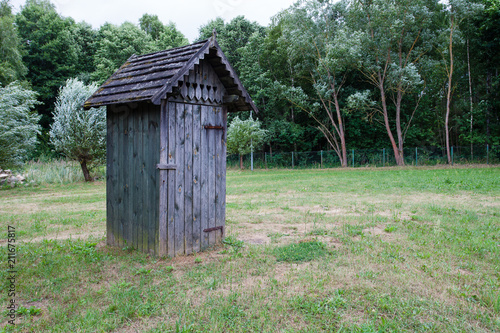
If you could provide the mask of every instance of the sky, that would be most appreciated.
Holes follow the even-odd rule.
[[[140,17],[144,14],[157,15],[164,24],[171,22],[175,23],[177,28],[192,42],[198,37],[198,31],[199,27],[218,17],[222,17],[226,23],[238,15],[244,15],[249,21],[255,21],[264,26],[269,25],[272,16],[292,5],[297,0],[171,0],[51,0],[60,14],[65,17],[71,17],[77,22],[84,21],[91,24],[93,28],[97,29],[106,22],[118,25],[126,21],[138,24]],[[14,8],[14,13],[18,13],[20,6],[25,5],[25,0],[10,0],[11,4]]]

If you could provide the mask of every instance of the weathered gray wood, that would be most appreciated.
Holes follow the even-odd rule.
[[[107,204],[107,226],[108,242],[120,246],[127,245],[136,247],[140,250],[162,256],[197,252],[222,240],[225,224],[226,146],[227,112],[252,108],[252,103],[232,68],[222,56],[217,43],[213,41],[213,49],[201,50],[208,44],[204,43],[186,49],[180,48],[177,55],[156,54],[132,57],[114,78],[95,95],[94,101],[118,98],[134,98],[134,102],[109,107],[116,111],[129,110],[108,116],[108,151],[111,151],[107,157],[108,168],[107,183]],[[162,105],[136,101],[150,94],[150,89],[159,89],[149,100]],[[178,85],[180,89],[171,94],[169,89]],[[178,59],[187,58],[174,64],[173,58]],[[236,95],[228,99],[226,95]]]
[[[145,143],[149,143],[149,147],[153,146],[149,136],[143,131],[146,123],[149,111],[145,109],[146,105],[139,105],[140,110],[134,110],[129,118],[133,118],[134,124],[134,130],[128,135],[133,137],[134,141],[133,148],[133,155],[131,155],[129,163],[130,173],[130,182],[132,183],[130,200],[129,205],[133,207],[134,213],[129,216],[129,222],[132,228],[133,240],[130,245],[142,252],[147,250],[147,243],[144,244],[145,235],[148,231],[147,227],[148,219],[147,212],[149,204],[144,204],[143,201],[147,200],[149,195],[149,185],[144,181],[146,171],[142,169],[148,162],[145,155],[146,151],[144,149]]]
[[[176,195],[175,182],[177,175],[177,170],[168,170],[167,173],[168,178],[167,201],[167,247],[168,255],[172,257],[175,256],[175,197]],[[168,153],[168,164],[176,164],[176,103],[168,102]]]
[[[158,241],[158,230],[159,226],[158,221],[158,202],[159,192],[158,175],[156,167],[159,161],[159,157],[160,141],[159,137],[160,113],[158,108],[156,112],[152,112],[154,105],[148,104],[150,111],[148,114],[149,121],[148,122],[148,135],[151,146],[147,149],[145,149],[146,155],[148,161],[147,168],[147,174],[149,186],[148,200],[149,218],[147,222],[148,226],[148,252],[153,255],[155,254],[155,246]]]
[[[119,232],[120,228],[120,217],[119,204],[122,199],[123,201],[123,192],[121,187],[122,185],[120,181],[121,177],[120,167],[122,166],[121,157],[121,151],[120,146],[117,142],[121,142],[123,138],[122,131],[122,127],[121,114],[117,113],[113,113],[112,117],[113,117],[115,125],[114,138],[113,143],[113,151],[112,151],[114,166],[114,176],[112,180],[113,184],[113,196],[112,201],[114,205],[113,208],[113,213],[114,217],[113,224],[113,233],[114,237],[113,244],[116,246],[120,246],[120,236]],[[111,108],[114,109],[114,106]]]
[[[193,159],[192,155],[193,139],[192,141],[193,116],[192,111],[193,105],[189,104],[185,104],[185,154],[185,171],[184,185],[185,191],[184,203],[185,221],[184,237],[185,241],[185,254],[191,254],[193,251],[193,178]]]
[[[207,128],[209,140],[208,146],[209,150],[209,157],[207,174],[208,178],[208,210],[209,220],[208,227],[211,228],[216,226],[215,211],[215,200],[216,172],[216,144],[215,140],[216,135],[216,131]],[[216,107],[208,107],[208,123],[213,125],[216,119],[215,111]],[[211,232],[209,234],[209,245],[214,245],[216,240],[215,233]]]
[[[200,176],[202,172],[201,167],[200,141],[201,137],[201,105],[193,105],[193,141],[192,145],[193,157],[193,225],[193,232],[192,236],[193,240],[193,252],[199,252],[201,249],[201,199]]]
[[[175,51],[165,51],[139,56],[133,56],[94,93],[85,103],[85,108],[107,105],[143,101],[150,101],[156,105],[161,105],[161,100],[167,97],[185,76],[189,76],[189,72],[199,64],[203,69],[201,73],[205,74],[205,62],[216,67],[215,72],[222,77],[227,88],[241,97],[243,103],[235,105],[235,110],[252,109],[257,112],[255,105],[241,83],[234,70],[215,40],[211,39],[182,47]],[[195,96],[199,99],[204,99],[204,87],[199,86],[195,87]],[[217,86],[215,98],[219,102],[223,92]],[[207,88],[209,96],[212,89]]]
[[[136,202],[138,197],[142,194],[139,193],[139,188],[141,180],[138,172],[140,164],[140,156],[138,156],[139,144],[142,142],[141,131],[139,127],[140,119],[137,117],[136,112],[131,112],[129,123],[128,143],[129,155],[131,158],[128,163],[128,166],[130,174],[130,182],[129,187],[130,193],[128,211],[128,218],[129,232],[128,241],[133,248],[141,250],[138,246],[139,244],[137,234],[139,233],[141,220],[138,220],[138,216],[137,211],[139,208]]]
[[[202,96],[202,88],[203,84],[202,77],[203,64],[203,60],[199,62],[201,63],[199,64],[194,66],[194,71],[195,77],[194,79],[196,84],[195,91],[195,96],[196,100],[200,101]]]
[[[114,204],[115,195],[114,197],[115,177],[115,162],[113,156],[114,148],[116,140],[115,137],[115,129],[116,127],[114,114],[110,110],[110,107],[107,108],[107,141],[106,172],[106,208],[107,206],[106,215],[106,227],[107,245],[114,245],[114,228],[115,214],[114,209],[115,203]]]
[[[150,196],[151,186],[148,175],[148,160],[147,151],[153,148],[153,143],[148,133],[149,112],[145,111],[146,105],[143,104],[139,115],[137,115],[141,120],[141,127],[140,133],[143,145],[141,154],[140,155],[140,162],[141,186],[143,191],[139,200],[141,205],[141,210],[142,220],[137,222],[140,226],[137,237],[139,242],[138,249],[144,252],[148,252],[148,237],[150,213]]]
[[[210,66],[207,61],[203,60],[201,61],[200,62],[200,73],[199,78],[201,89],[201,95],[200,97],[204,102],[208,100],[208,87],[207,89],[208,81],[208,70]]]
[[[184,168],[178,168],[177,171],[176,183],[175,216],[175,254],[183,254],[185,250],[184,243],[184,226],[185,222],[184,209],[184,196],[185,192],[184,185]],[[184,129],[185,105],[177,102],[176,109],[176,125],[177,133],[176,138],[177,142],[176,157],[178,165],[184,165],[184,156],[185,144]]]
[[[159,231],[157,249],[158,255],[162,257],[167,255],[167,220],[168,198],[168,169],[160,166],[167,166],[168,160],[168,105],[165,99],[161,104],[160,135],[160,163],[156,166],[159,171],[160,179],[159,177],[160,185],[159,208]]]
[[[195,76],[195,69],[189,70],[189,77],[188,82],[189,80],[190,85],[188,89],[188,98],[192,100],[195,98],[195,94],[197,86]],[[194,68],[196,68],[197,65],[194,65]]]
[[[157,164],[156,167],[159,170],[175,170],[177,169],[177,165],[175,164],[165,164],[159,163],[161,164]]]
[[[214,102],[214,81],[215,83],[214,77],[214,73],[212,69],[211,71],[211,66],[207,65],[207,69],[208,68],[206,76],[207,76],[206,82],[208,91],[208,101],[213,102]]]
[[[228,113],[227,111],[227,107],[223,106],[222,109],[222,123],[225,128],[223,132],[223,136],[222,149],[220,160],[221,168],[220,193],[221,202],[221,216],[220,225],[224,226],[222,234],[222,238],[226,237],[225,236],[225,230],[226,230],[225,226],[226,218],[225,220],[226,212],[226,168],[227,164],[226,160],[227,152],[227,117]]]
[[[208,121],[208,112],[209,106],[201,105],[200,124],[200,162],[201,166],[200,183],[201,199],[200,197],[201,213],[200,220],[201,230],[207,229],[209,224],[208,209],[209,204],[208,199],[208,193],[209,189],[208,176],[209,146],[209,131],[203,128]],[[201,250],[203,250],[209,246],[209,236],[207,233],[201,232]]]
[[[183,79],[182,84],[180,87],[180,91],[181,95],[183,98],[187,97],[188,93],[188,80],[189,76],[185,76]]]
[[[184,67],[175,74],[166,85],[153,96],[151,100],[154,104],[158,104],[161,99],[167,94],[165,93],[171,92],[173,86],[177,84],[177,81],[185,75],[188,74],[189,70],[193,67],[195,63],[198,63],[201,58],[209,51],[210,44],[208,42],[199,48],[199,49],[190,59],[189,61],[185,63]]]
[[[128,127],[128,112],[120,113],[120,128],[121,132],[120,139],[121,144],[118,145],[120,150],[119,163],[118,167],[122,170],[119,175],[120,193],[120,197],[118,203],[119,221],[118,240],[119,238],[118,246],[125,246],[126,215],[124,213],[128,203],[128,191],[127,187],[128,173],[126,162],[128,160],[127,151],[127,146],[124,142],[128,142],[128,137],[127,133]]]
[[[214,130],[215,134],[215,148],[216,154],[215,163],[216,161],[215,170],[215,182],[216,180],[215,189],[215,226],[223,226],[222,208],[222,204],[224,200],[222,196],[221,184],[222,168],[222,148],[224,131],[221,129],[217,129],[219,130]],[[222,121],[222,107],[215,107],[215,119],[214,124],[221,127]],[[215,239],[218,244],[221,240],[221,232],[215,232]]]

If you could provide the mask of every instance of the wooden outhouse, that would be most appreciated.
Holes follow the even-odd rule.
[[[257,110],[254,104],[214,38],[181,47],[145,55],[130,57],[85,103],[85,108],[107,106],[107,200],[107,244],[122,247],[128,246],[160,256],[186,254],[200,251],[222,240],[225,233],[226,153],[227,112]]]

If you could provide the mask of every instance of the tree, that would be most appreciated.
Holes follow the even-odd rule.
[[[176,27],[175,23],[169,22],[169,25],[164,25],[159,19],[157,15],[144,14],[139,20],[140,24],[140,28],[147,33],[151,37],[154,42],[154,49],[159,51],[182,46],[186,45],[189,43],[187,39]]]
[[[198,40],[206,39],[212,37],[214,27],[217,33],[217,40],[229,62],[239,74],[239,70],[241,57],[239,49],[247,45],[250,38],[255,32],[259,31],[263,32],[265,29],[256,22],[252,22],[248,20],[243,16],[237,16],[229,22],[225,24],[223,20],[220,17],[199,28],[200,34]]]
[[[165,30],[163,23],[160,21],[157,15],[150,15],[146,13],[139,20],[139,24],[141,29],[144,31],[149,35],[150,35],[153,40],[157,40],[159,38],[160,34],[164,32]]]
[[[0,85],[4,86],[14,81],[22,79],[28,70],[22,61],[22,52],[21,45],[17,30],[14,24],[15,20],[9,0],[2,0],[0,3],[0,78]]]
[[[55,148],[69,158],[79,162],[86,181],[92,181],[89,170],[103,162],[106,154],[106,111],[105,107],[97,108],[92,108],[88,110],[83,109],[84,102],[97,90],[98,86],[95,84],[86,85],[77,79],[68,79],[65,86],[61,87],[55,104],[54,121],[49,132],[51,141]]]
[[[94,81],[101,83],[110,77],[128,58],[134,54],[143,54],[155,51],[153,38],[144,31],[130,22],[126,22],[119,26],[107,23],[100,28],[98,35],[98,39],[96,43],[96,52],[94,58],[95,71],[91,76]]]
[[[419,71],[419,62],[425,54],[432,50],[432,43],[435,39],[434,22],[434,14],[439,11],[438,0],[351,0],[349,24],[353,32],[361,33],[362,37],[361,53],[358,60],[359,68],[367,81],[377,90],[380,97],[380,107],[376,108],[387,133],[398,165],[404,165],[404,157],[403,153],[405,137],[412,121],[425,87],[424,82]],[[404,104],[402,100],[412,94],[418,97],[412,108]],[[391,100],[395,106],[392,112]]]
[[[348,34],[345,29],[345,4],[332,4],[327,1],[311,1],[303,3],[300,2],[280,15],[280,22],[283,26],[283,33],[282,40],[288,45],[287,52],[291,63],[295,64],[292,72],[299,73],[306,73],[309,79],[318,103],[311,103],[309,96],[305,93],[301,87],[296,87],[293,80],[287,98],[297,107],[309,114],[318,123],[318,128],[323,134],[332,148],[337,154],[343,167],[347,167],[347,153],[345,136],[344,113],[341,106],[341,100],[344,86],[354,64],[352,54],[358,51],[356,47],[357,41],[355,34]],[[326,113],[325,117],[320,110]]]
[[[90,83],[91,79],[90,76],[95,70],[94,59],[94,55],[96,51],[96,43],[98,32],[93,29],[91,25],[85,22],[81,22],[72,26],[70,31],[75,41],[78,61],[76,65],[75,72],[78,77],[79,78],[86,83]]]
[[[260,147],[268,137],[268,131],[261,128],[261,123],[258,121],[251,118],[242,121],[237,115],[230,123],[227,134],[227,149],[229,153],[238,154],[240,155],[240,168],[243,169],[243,155],[247,154]]]
[[[78,45],[71,30],[75,23],[73,19],[61,17],[56,11],[55,6],[47,0],[28,0],[16,17],[16,22],[21,40],[25,43],[27,51],[23,58],[24,62],[29,70],[25,78],[31,83],[34,90],[39,93],[39,98],[44,104],[37,109],[42,116],[41,120],[43,128],[48,128],[51,121],[51,114],[57,92],[66,79],[78,75]]]
[[[155,42],[155,48],[159,51],[182,46],[189,44],[188,40],[176,27],[175,23],[170,22],[169,24],[164,26],[164,31],[160,33],[159,37]]]
[[[479,39],[478,44],[480,52],[473,52],[473,55],[479,56],[478,63],[482,74],[480,79],[481,85],[478,90],[479,94],[481,112],[479,114],[483,119],[483,127],[479,130],[477,135],[483,136],[483,142],[493,145],[500,145],[500,44],[500,11],[500,0],[482,0],[485,6],[484,10],[475,21],[475,24],[478,29]]]
[[[448,58],[445,62],[445,67],[447,75],[447,90],[446,101],[445,124],[445,138],[447,158],[449,164],[453,163],[452,162],[450,148],[450,133],[449,122],[452,99],[453,83],[453,76],[455,68],[454,45],[454,40],[458,38],[455,35],[459,34],[459,26],[461,22],[482,8],[482,6],[474,5],[465,0],[453,0],[448,2],[448,8],[449,26],[446,32],[448,36],[446,45]],[[469,80],[470,107],[472,116],[472,88],[471,83]],[[470,65],[469,51],[467,46],[468,66],[468,76],[470,80]],[[472,133],[472,118],[471,117],[470,130]]]
[[[33,91],[22,87],[18,82],[14,82],[4,87],[0,87],[0,165],[4,168],[18,165],[24,161],[30,152],[35,148],[37,136],[40,132],[40,126],[38,122],[40,118],[33,109],[38,102],[36,98],[37,94]]]

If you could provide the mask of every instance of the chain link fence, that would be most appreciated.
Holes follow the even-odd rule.
[[[341,162],[334,150],[329,151],[291,152],[265,152],[253,153],[253,168],[332,168],[341,167]],[[452,164],[500,164],[500,146],[478,145],[472,146],[451,147]],[[382,149],[349,149],[347,159],[348,167],[374,167],[395,166],[396,163],[392,149],[388,148]],[[446,149],[441,147],[420,147],[416,148],[404,148],[404,157],[405,165],[415,166],[447,164],[447,160]],[[227,166],[230,168],[239,168],[239,154],[231,154],[227,156]],[[244,168],[251,169],[252,159],[251,154],[243,155],[243,162]]]

